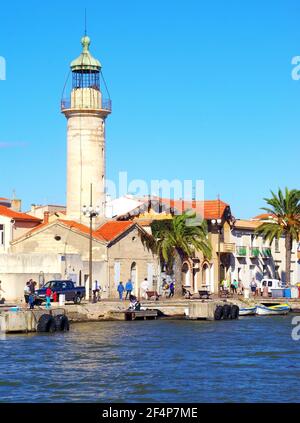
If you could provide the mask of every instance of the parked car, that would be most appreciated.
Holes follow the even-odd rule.
[[[262,293],[264,288],[267,287],[268,287],[268,293],[270,294],[272,293],[272,289],[278,289],[283,288],[285,287],[285,283],[277,279],[273,279],[265,278],[260,281],[259,286],[260,293]]]
[[[59,294],[65,294],[65,301],[72,301],[78,305],[85,296],[86,292],[85,287],[75,286],[74,282],[70,280],[53,280],[47,282],[43,287],[35,291],[36,297],[37,295],[36,303],[40,303],[45,301],[45,296],[46,290],[49,286],[51,288],[52,292],[56,292],[59,297]]]

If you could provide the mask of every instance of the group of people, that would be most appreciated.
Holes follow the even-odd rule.
[[[29,279],[26,283],[24,289],[24,294],[25,304],[29,306],[30,309],[34,309],[34,305],[36,297],[35,294],[37,283],[33,279]]]
[[[122,280],[121,282],[120,280],[118,287],[117,286],[117,291],[119,295],[119,298],[122,302],[124,293],[126,290],[126,293],[125,300],[130,299],[132,291],[133,291],[133,284],[131,280],[129,278],[124,287]]]
[[[221,290],[229,292],[229,289],[232,294],[243,294],[244,290],[244,286],[241,280],[237,281],[235,277],[231,283],[225,278],[221,281],[220,286]],[[257,296],[258,294],[258,285],[254,277],[253,277],[249,285],[253,296]]]
[[[125,285],[125,287],[122,281],[119,282],[117,289],[117,291],[119,295],[119,298],[122,302],[124,293],[126,292],[125,300],[129,299],[132,294],[133,290],[133,284],[130,278],[129,278]],[[147,299],[147,294],[150,290],[151,287],[147,278],[144,278],[140,285],[140,295],[143,299]],[[164,291],[168,289],[168,297],[170,297],[174,296],[175,286],[174,282],[172,280],[170,284],[169,285],[165,279],[164,279],[162,287]]]
[[[165,297],[170,298],[174,296],[175,290],[175,284],[173,280],[172,279],[169,283],[164,277],[162,284],[162,289]]]
[[[29,279],[26,283],[24,289],[24,294],[25,304],[30,307],[28,308],[30,309],[34,309],[35,302],[37,297],[35,293],[35,292],[37,288],[37,282],[32,279]],[[51,298],[54,302],[58,302],[58,297],[57,293],[52,291],[50,287],[48,286],[45,293],[46,307],[46,308],[50,308],[51,304]]]

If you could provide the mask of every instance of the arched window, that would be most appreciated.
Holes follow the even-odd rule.
[[[191,279],[190,268],[188,264],[188,263],[184,262],[182,268],[182,280],[183,286],[190,287],[191,285]]]

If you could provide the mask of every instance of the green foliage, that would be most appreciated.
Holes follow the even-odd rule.
[[[289,286],[291,275],[291,256],[293,240],[299,241],[300,227],[300,191],[295,189],[291,190],[285,188],[284,194],[280,188],[277,195],[271,190],[272,197],[264,199],[268,206],[261,209],[271,215],[268,221],[264,222],[257,228],[256,233],[258,235],[262,235],[264,239],[268,239],[271,244],[274,239],[285,238],[286,274],[286,282]],[[263,256],[269,257],[272,254],[267,254],[267,248]]]
[[[153,248],[155,248],[156,253],[160,255],[171,269],[175,256],[178,252],[181,258],[188,257],[192,257],[196,251],[201,251],[207,259],[211,258],[211,246],[207,236],[207,222],[203,220],[194,225],[196,213],[185,212],[181,215],[173,217],[173,219],[154,221],[151,226],[154,242]]]
[[[256,230],[256,235],[262,235],[264,239],[268,239],[272,243],[275,238],[278,239],[288,234],[292,240],[298,240],[300,231],[300,190],[289,190],[286,187],[284,194],[280,188],[277,195],[271,190],[272,198],[264,198],[268,206],[261,209],[265,211],[271,216],[268,222],[263,222]]]

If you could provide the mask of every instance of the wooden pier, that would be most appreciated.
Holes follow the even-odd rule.
[[[148,320],[152,319],[156,320],[158,315],[158,311],[156,310],[147,310],[131,311],[127,310],[123,313],[125,313],[125,320],[129,321],[134,320]]]

